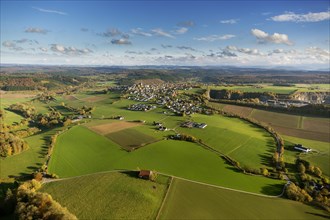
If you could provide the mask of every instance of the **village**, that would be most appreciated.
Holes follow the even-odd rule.
[[[168,109],[172,112],[177,115],[190,115],[194,113],[202,113],[209,114],[209,112],[206,108],[202,107],[202,103],[197,100],[193,100],[189,97],[179,92],[182,91],[187,91],[192,89],[192,85],[188,84],[181,84],[169,83],[148,85],[140,83],[129,86],[116,86],[108,89],[111,91],[122,91],[127,99],[142,102],[148,102],[157,104],[162,106]],[[149,104],[135,104],[127,107],[128,110],[137,111],[148,111],[156,108],[156,106]]]

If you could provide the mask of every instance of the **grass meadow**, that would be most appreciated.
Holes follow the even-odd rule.
[[[264,194],[271,194],[275,195],[280,193],[284,182],[263,177],[250,176],[239,172],[229,165],[217,155],[207,150],[196,144],[183,141],[165,140],[150,144],[132,152],[126,152],[119,146],[107,138],[99,135],[82,126],[77,126],[59,136],[49,164],[49,172],[58,174],[61,178],[66,177],[75,176],[110,170],[123,169],[127,169],[134,170],[139,168],[144,169],[156,170],[163,173],[212,184]]]
[[[202,129],[194,128],[178,128],[177,130],[182,133],[190,134],[197,138],[202,140],[203,142],[222,153],[225,154],[238,161],[243,165],[258,169],[265,166],[269,166],[270,159],[276,147],[274,140],[271,135],[264,130],[251,124],[239,119],[226,117],[218,115],[214,116],[201,115],[197,114],[191,117],[191,119],[197,122],[209,124],[206,128]]]
[[[305,219],[307,220],[328,219],[328,212],[297,202],[281,198],[269,198],[223,189],[206,186],[178,179],[174,179],[171,185],[170,190],[163,209],[161,211],[160,219],[262,219],[266,220],[273,219],[285,220],[290,219],[301,220]]]
[[[124,173],[112,172],[110,173],[104,173],[96,174],[59,181],[51,182],[43,185],[41,191],[49,193],[54,199],[67,208],[80,219],[155,219],[167,189],[167,185],[168,177],[158,176],[162,181],[153,182],[137,178],[137,173]]]

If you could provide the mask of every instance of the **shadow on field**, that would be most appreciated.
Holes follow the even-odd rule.
[[[138,178],[138,173],[139,175],[138,171],[124,171],[120,172],[130,177],[134,178]]]
[[[258,156],[259,156],[261,160],[261,164],[265,166],[271,166],[272,164],[271,165],[272,157],[268,154],[258,154]]]
[[[267,184],[266,186],[262,187],[261,192],[262,193],[268,195],[276,195],[274,196],[281,194],[284,186],[284,184]]]
[[[310,212],[306,212],[304,213],[309,214],[315,216],[321,217],[326,219],[330,219],[330,215],[326,215],[315,213]]]

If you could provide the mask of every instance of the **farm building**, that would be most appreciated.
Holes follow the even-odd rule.
[[[151,175],[152,175],[152,171],[148,170],[142,170],[140,171],[138,176],[143,179],[150,179]]]
[[[300,144],[296,144],[294,147],[295,150],[297,150],[307,153],[311,151],[312,151],[312,149],[304,147],[304,146]]]

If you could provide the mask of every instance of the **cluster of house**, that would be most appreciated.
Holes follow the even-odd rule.
[[[190,100],[184,99],[177,99],[169,101],[165,104],[165,107],[169,109],[173,112],[177,114],[183,113],[183,111],[186,115],[190,115],[194,113],[201,113],[206,110],[204,108],[200,106],[202,104],[197,101]]]
[[[156,126],[157,130],[162,131],[166,131],[169,129],[162,124],[163,123],[157,122],[154,121],[153,124],[154,125]]]
[[[179,86],[175,86],[175,84],[163,84],[151,85],[147,85],[140,83],[139,84],[135,84],[131,86],[126,89],[126,93],[130,96],[127,98],[133,100],[137,101],[141,101],[146,102],[151,100],[152,99],[157,99],[157,100],[161,97],[173,97],[177,94],[176,90],[184,88],[184,87]]]
[[[199,123],[188,121],[184,122],[181,124],[181,127],[192,128],[199,128],[203,129],[207,127],[207,124],[205,123]]]
[[[294,147],[295,150],[301,151],[307,153],[312,151],[312,149],[310,148],[305,147],[301,144],[296,144]]]
[[[127,109],[133,111],[149,111],[156,108],[156,106],[147,104],[132,104],[134,105],[130,105]]]
[[[74,116],[72,120],[72,123],[78,122],[85,118],[89,118],[89,119],[93,117],[90,115],[84,116],[86,115],[76,115],[78,116]]]

